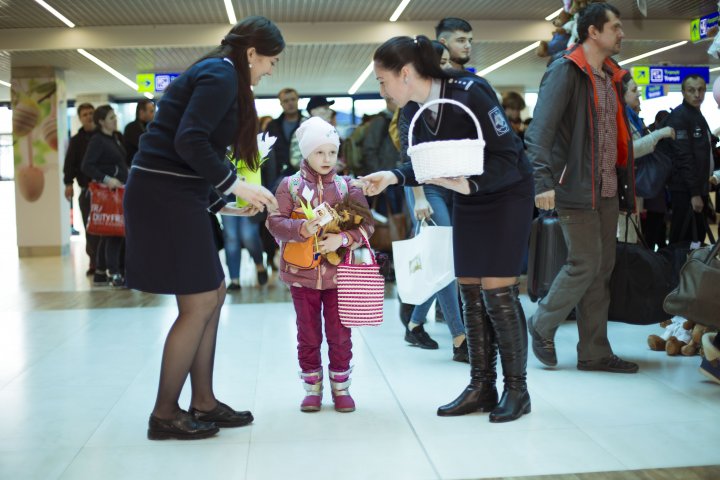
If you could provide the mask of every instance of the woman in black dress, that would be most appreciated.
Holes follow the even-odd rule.
[[[240,181],[232,166],[223,162],[228,145],[233,145],[235,158],[257,159],[257,118],[251,86],[257,85],[263,75],[270,75],[284,46],[282,35],[272,22],[262,17],[250,17],[235,25],[218,47],[191,66],[169,86],[159,104],[157,114],[140,140],[139,150],[134,158],[125,194],[126,240],[126,278],[128,287],[152,293],[176,295],[179,314],[167,337],[164,349],[157,400],[149,421],[148,439],[178,438],[183,439],[205,438],[218,432],[218,427],[239,427],[254,420],[250,412],[238,412],[215,398],[212,384],[216,339],[221,308],[225,297],[224,274],[217,253],[208,211],[239,215],[252,215],[265,209],[278,208],[273,195],[265,188]],[[178,406],[179,395],[189,373],[193,392],[188,412]],[[221,194],[231,194],[249,201],[250,207],[238,209],[225,204]]]
[[[440,178],[426,182],[454,190],[453,233],[455,273],[460,284],[471,369],[471,383],[454,401],[437,409],[440,416],[455,416],[480,411],[490,411],[490,422],[513,421],[532,409],[526,383],[527,337],[525,317],[518,296],[518,278],[528,241],[533,209],[534,191],[531,167],[524,153],[522,142],[513,132],[493,90],[486,80],[468,72],[442,70],[437,63],[431,42],[426,36],[391,38],[374,52],[374,69],[382,95],[400,106],[408,124],[421,105],[440,98],[458,101],[470,109],[478,119],[486,144],[484,150],[484,173],[474,177]],[[475,123],[462,108],[447,103],[441,103],[422,112],[413,132],[401,132],[402,149],[407,149],[409,134],[415,144],[434,141],[478,138]],[[392,184],[417,185],[411,163],[406,163],[399,169],[374,173],[363,178],[366,194],[376,195]],[[499,403],[496,387],[496,352],[499,348],[504,377],[504,391]],[[445,158],[452,162],[452,151]]]

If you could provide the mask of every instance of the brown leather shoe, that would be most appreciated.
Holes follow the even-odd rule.
[[[218,401],[216,407],[211,411],[207,412],[203,412],[191,407],[189,413],[196,419],[202,422],[213,422],[217,427],[224,428],[241,427],[250,424],[254,419],[250,411],[236,411],[222,402]]]
[[[210,437],[216,434],[220,429],[212,423],[200,421],[184,410],[180,410],[172,420],[161,419],[151,415],[149,419],[147,435],[148,439],[153,440],[163,440],[168,439],[189,440],[202,439]]]

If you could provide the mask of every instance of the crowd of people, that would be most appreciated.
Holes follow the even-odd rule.
[[[157,398],[149,421],[148,438],[199,439],[217,434],[219,428],[245,426],[254,420],[250,412],[236,410],[214,398],[213,367],[218,321],[227,290],[239,289],[240,248],[250,251],[260,286],[268,282],[270,269],[289,287],[297,317],[298,362],[305,395],[299,408],[308,413],[321,409],[324,375],[320,352],[324,329],[329,351],[329,377],[334,407],[338,412],[352,412],[356,405],[349,392],[352,352],[351,330],[341,323],[338,310],[337,267],[326,254],[365,245],[400,212],[407,211],[414,226],[425,221],[452,227],[455,280],[420,305],[401,305],[405,341],[426,350],[440,347],[422,327],[434,301],[453,338],[453,360],[470,364],[470,381],[457,398],[436,409],[439,417],[488,412],[490,422],[511,422],[532,411],[526,378],[529,349],[545,366],[558,366],[554,338],[559,325],[576,309],[578,334],[577,370],[632,374],[640,367],[614,354],[607,335],[610,278],[615,264],[616,241],[623,216],[642,213],[642,229],[653,245],[705,238],[711,188],[720,178],[720,171],[713,173],[714,136],[699,109],[707,89],[703,78],[693,74],[682,81],[683,104],[648,129],[639,117],[638,85],[612,58],[620,52],[624,35],[620,12],[610,3],[593,3],[579,14],[578,43],[552,59],[544,76],[531,122],[520,119],[526,103],[516,91],[499,96],[486,80],[465,69],[472,50],[472,27],[464,19],[446,18],[437,25],[435,41],[423,35],[392,37],[375,50],[372,67],[388,109],[368,119],[343,141],[337,131],[333,102],[322,96],[310,97],[305,116],[298,108],[299,93],[288,87],[277,94],[283,113],[277,118],[257,117],[251,88],[272,72],[286,46],[279,28],[265,17],[249,17],[235,25],[216,48],[188,68],[168,89],[157,107],[149,100],[138,103],[137,117],[120,137],[112,107],[78,106],[82,127],[70,142],[65,169],[66,196],[72,199],[74,178],[81,187],[80,206],[86,221],[89,202],[88,183],[93,180],[112,188],[125,187],[126,238],[87,236],[93,282],[176,296],[179,313],[165,342]],[[569,257],[536,311],[527,321],[519,297],[532,219],[538,210],[557,210]],[[418,181],[407,151],[409,145],[477,137],[476,120],[485,140],[483,174]],[[635,160],[657,149],[665,149],[673,159],[673,172],[658,198],[637,198],[634,188]],[[366,213],[360,226],[329,234],[311,210],[345,202]],[[720,382],[720,337],[707,335],[703,370]],[[221,214],[229,282],[221,265],[208,211]],[[258,184],[240,177],[227,156],[262,174]],[[257,132],[277,138],[266,161],[258,155]],[[193,389],[189,410],[179,408],[180,390],[189,375]],[[498,355],[502,368],[504,390],[496,390]],[[664,229],[666,211],[671,212],[669,240]],[[170,244],[157,245],[161,234]]]

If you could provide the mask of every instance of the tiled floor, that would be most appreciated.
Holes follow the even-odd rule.
[[[133,308],[85,308],[76,298],[93,295],[85,276],[81,242],[73,241],[73,255],[65,258],[18,260],[10,248],[1,248],[0,371],[0,479],[174,479],[456,479],[612,471],[719,464],[720,386],[708,382],[696,372],[700,357],[671,357],[647,350],[646,335],[660,332],[660,328],[610,324],[611,342],[619,356],[641,363],[639,375],[580,372],[575,369],[576,327],[570,322],[562,326],[557,337],[560,366],[554,370],[545,369],[531,356],[527,366],[533,413],[509,424],[490,424],[485,413],[456,418],[437,418],[435,408],[455,397],[467,383],[468,365],[451,362],[450,334],[444,324],[430,324],[427,331],[442,345],[438,351],[419,350],[404,343],[395,300],[387,300],[385,325],[353,331],[355,373],[351,390],[359,409],[350,415],[333,412],[328,393],[322,412],[306,415],[297,409],[303,394],[296,372],[294,312],[277,285],[247,295],[248,300],[269,295],[276,303],[231,303],[224,308],[220,327],[215,384],[218,397],[238,408],[252,410],[257,420],[248,428],[224,430],[216,437],[198,442],[149,442],[144,435],[156,388],[162,344],[176,312],[168,299]],[[44,295],[53,295],[53,310],[43,306]],[[536,308],[524,297],[523,301],[528,315]],[[187,390],[180,403],[187,406]]]

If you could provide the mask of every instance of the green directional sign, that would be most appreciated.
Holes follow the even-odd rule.
[[[632,67],[632,75],[634,80],[637,85],[648,85],[650,82],[650,68],[647,66]]]
[[[691,41],[694,42],[698,42],[701,38],[699,27],[700,27],[700,20],[699,18],[694,20],[691,23]]]
[[[155,93],[155,76],[154,72],[149,74],[136,74],[136,82],[138,85],[138,92],[143,93],[147,92],[151,93]]]

